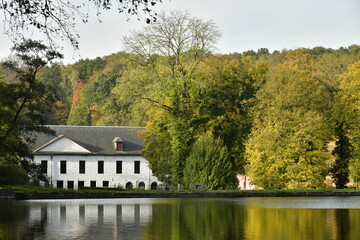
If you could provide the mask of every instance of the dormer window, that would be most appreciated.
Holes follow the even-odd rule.
[[[124,151],[123,146],[123,140],[119,137],[114,137],[116,138],[112,141],[114,145],[114,150],[117,151]]]
[[[121,142],[116,142],[115,149],[115,151],[123,151],[123,143]]]

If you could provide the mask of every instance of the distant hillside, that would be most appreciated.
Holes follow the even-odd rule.
[[[56,63],[44,70],[40,76],[41,80],[52,87],[56,93],[58,101],[55,103],[53,112],[48,117],[48,124],[96,125],[144,125],[149,118],[144,111],[141,110],[141,104],[135,99],[138,92],[147,91],[146,87],[140,83],[137,87],[136,92],[131,93],[133,86],[128,86],[127,80],[131,79],[132,82],[137,77],[135,72],[139,66],[136,60],[136,56],[123,52],[119,52],[105,57],[93,59],[83,59],[74,64],[64,65]],[[269,69],[288,60],[290,57],[294,61],[302,62],[303,56],[299,55],[300,50],[307,53],[311,59],[311,65],[327,84],[336,87],[338,76],[345,72],[348,65],[360,60],[360,46],[356,45],[346,47],[342,47],[335,50],[322,47],[316,47],[312,49],[302,49],[275,51],[271,54],[265,47],[256,51],[251,50],[240,53],[234,53],[227,55],[240,63],[239,67],[249,63],[255,66],[262,64],[266,64]],[[10,77],[5,73],[6,78]]]

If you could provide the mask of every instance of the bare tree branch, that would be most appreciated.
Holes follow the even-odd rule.
[[[97,16],[100,16],[102,12],[111,9],[116,8],[120,13],[124,13],[128,16],[133,15],[137,16],[138,20],[143,20],[149,23],[157,22],[157,15],[152,9],[153,6],[163,0],[92,0],[82,1],[60,0],[0,0],[0,10],[3,14],[4,30],[13,42],[20,42],[36,31],[44,34],[48,41],[50,46],[56,46],[55,36],[60,36],[61,40],[68,40],[75,49],[79,48],[79,36],[76,30],[76,20],[79,19],[86,23],[89,18],[89,12],[88,10],[95,7]]]

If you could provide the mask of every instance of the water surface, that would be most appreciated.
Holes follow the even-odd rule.
[[[317,239],[337,239],[360,239],[360,197],[307,197],[305,198],[239,198],[217,199],[107,199],[75,200],[42,200],[20,201],[0,201],[0,239],[147,239],[151,240],[188,239],[200,240],[217,239],[265,239],[269,240],[288,239]]]

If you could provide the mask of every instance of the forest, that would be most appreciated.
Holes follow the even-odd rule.
[[[73,64],[63,65],[60,61],[44,65],[36,71],[36,80],[43,91],[30,103],[39,102],[43,103],[36,111],[42,114],[40,124],[87,125],[110,126],[145,126],[147,130],[141,133],[145,147],[143,153],[155,175],[162,181],[175,184],[180,183],[187,185],[197,183],[205,184],[211,189],[231,189],[236,187],[238,174],[248,175],[255,186],[267,189],[317,189],[333,184],[338,188],[344,188],[349,185],[359,187],[358,180],[360,176],[360,46],[355,44],[334,49],[324,47],[285,49],[271,52],[265,48],[230,54],[216,54],[216,44],[221,35],[213,21],[206,22],[183,13],[174,13],[160,16],[162,23],[147,26],[141,31],[134,31],[123,38],[124,51],[93,59],[83,59]],[[5,116],[18,113],[10,113],[8,91],[23,88],[14,81],[14,68],[4,64],[0,71],[1,89],[0,115]],[[2,118],[0,124],[1,128],[0,143],[7,141],[20,141],[18,137],[11,138],[3,133],[11,119]],[[30,105],[24,112],[34,112]],[[15,105],[20,103],[13,99]]]

